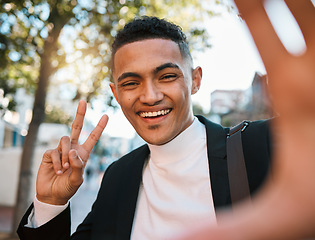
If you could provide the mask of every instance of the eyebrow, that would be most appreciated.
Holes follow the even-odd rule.
[[[154,69],[153,73],[156,74],[161,71],[167,68],[173,68],[180,69],[178,65],[170,62],[168,63],[166,63],[159,66]],[[117,81],[119,82],[126,78],[131,77],[135,77],[139,78],[142,77],[138,74],[133,72],[126,72],[122,74],[118,77]]]
[[[168,63],[166,63],[159,66],[154,70],[154,74],[157,74],[158,72],[163,70],[164,69],[169,68],[173,68],[180,69],[178,65],[170,62]]]
[[[117,81],[119,82],[124,79],[130,77],[135,77],[140,78],[140,75],[136,73],[130,72],[126,72],[124,73],[118,77]]]

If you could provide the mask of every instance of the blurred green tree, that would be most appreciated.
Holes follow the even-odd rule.
[[[147,15],[153,15],[166,18],[181,25],[191,41],[190,41],[192,49],[203,49],[209,45],[207,32],[202,24],[204,18],[217,14],[208,6],[224,4],[224,0],[189,0],[185,1],[177,0],[172,1],[166,0],[77,0],[30,0],[22,1],[14,0],[9,1],[3,0],[0,7],[0,72],[1,90],[7,86],[24,87],[28,93],[34,94],[33,114],[23,148],[18,193],[13,230],[15,230],[18,222],[29,203],[29,197],[32,175],[32,158],[35,146],[39,125],[44,121],[45,113],[46,97],[50,81],[54,76],[57,81],[62,80],[61,84],[71,84],[73,91],[72,99],[79,99],[84,98],[89,102],[94,97],[102,96],[106,104],[112,106],[112,95],[108,93],[107,84],[110,80],[109,62],[110,58],[110,46],[117,31],[127,22],[136,16]]]
[[[68,125],[68,126],[72,124],[73,118],[69,114],[59,107],[55,106],[50,106],[45,108],[45,118],[44,122],[47,123],[52,123]]]

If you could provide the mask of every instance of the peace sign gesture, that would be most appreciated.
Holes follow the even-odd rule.
[[[94,130],[90,134],[86,141],[81,146],[79,143],[79,138],[83,124],[84,118],[86,111],[86,102],[81,100],[78,106],[76,115],[72,125],[70,138],[67,136],[63,136],[60,140],[58,147],[55,149],[47,150],[44,154],[37,176],[36,189],[37,199],[42,202],[55,205],[64,205],[73,196],[83,182],[83,171],[93,148],[100,137],[108,121],[108,116],[104,115],[100,120]]]

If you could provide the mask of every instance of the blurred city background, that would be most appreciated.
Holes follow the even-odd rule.
[[[111,42],[117,31],[127,22],[136,16],[154,15],[168,19],[182,26],[189,39],[195,63],[203,68],[203,80],[200,92],[193,96],[195,114],[203,115],[212,120],[225,126],[232,126],[245,119],[252,120],[272,117],[264,87],[266,81],[265,70],[245,24],[238,16],[236,8],[230,0],[185,1],[123,0],[46,0],[8,1],[2,0],[0,4],[0,239],[14,239],[17,223],[23,213],[30,204],[35,194],[36,173],[44,150],[55,148],[63,135],[69,135],[71,123],[74,117],[78,101],[84,98],[88,103],[88,109],[80,140],[84,141],[104,112],[110,117],[108,126],[93,150],[85,170],[85,182],[71,201],[73,219],[72,230],[81,222],[89,210],[96,196],[101,178],[108,165],[129,151],[143,144],[143,140],[136,134],[121,112],[110,91],[108,85],[111,79],[109,66]],[[296,39],[293,45],[304,47]],[[287,48],[291,49],[289,41]]]

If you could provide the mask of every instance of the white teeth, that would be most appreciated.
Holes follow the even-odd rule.
[[[153,117],[162,116],[168,114],[170,111],[170,109],[166,109],[168,110],[162,110],[155,112],[157,111],[153,112],[142,112],[139,114],[140,116],[145,118],[146,117]]]

